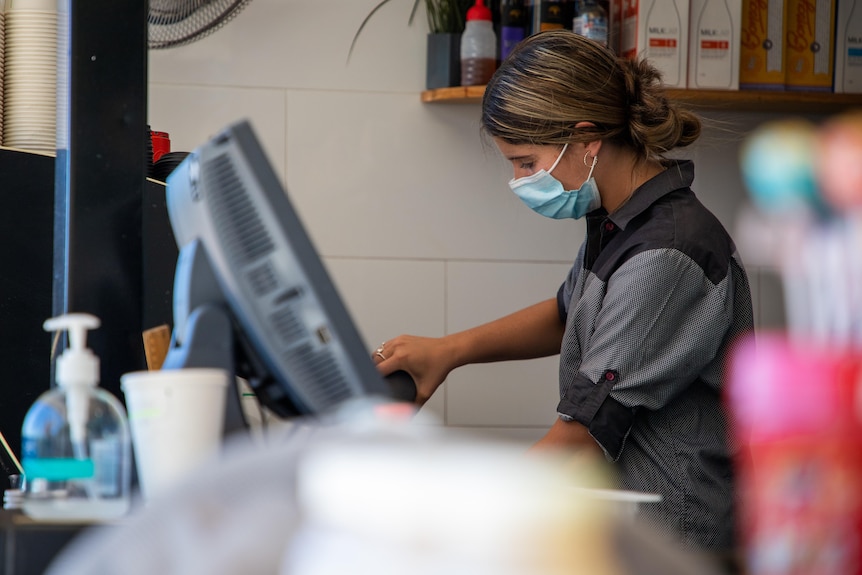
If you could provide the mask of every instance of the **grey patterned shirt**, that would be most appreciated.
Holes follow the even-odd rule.
[[[669,162],[667,169],[641,186],[626,203],[611,216],[602,208],[587,215],[587,236],[568,277],[558,292],[558,307],[566,328],[560,356],[560,417],[584,424],[618,471],[621,488],[662,494],[663,503],[643,505],[640,516],[646,523],[659,524],[679,536],[685,544],[704,549],[727,550],[734,548],[734,483],[727,420],[721,393],[726,358],[736,338],[753,328],[751,296],[747,278],[732,241],[720,222],[701,204],[690,189],[695,174],[692,162]]]

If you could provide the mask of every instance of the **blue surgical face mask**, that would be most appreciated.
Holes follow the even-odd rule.
[[[578,190],[566,191],[561,182],[552,176],[551,172],[556,168],[567,148],[567,143],[549,170],[542,169],[532,175],[510,180],[509,185],[513,192],[532,210],[544,216],[556,219],[564,219],[569,218],[578,219],[601,206],[601,200],[596,183],[592,176],[598,157],[594,156],[587,179]]]

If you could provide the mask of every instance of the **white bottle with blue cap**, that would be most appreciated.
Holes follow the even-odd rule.
[[[25,417],[22,432],[22,461],[25,477],[23,511],[34,519],[64,521],[96,521],[117,518],[127,513],[129,508],[131,457],[129,426],[124,408],[115,396],[98,387],[100,366],[98,357],[86,345],[87,330],[100,327],[99,319],[91,314],[73,313],[49,319],[44,324],[44,330],[54,332],[69,331],[69,347],[58,357],[56,365],[56,386],[38,397]]]

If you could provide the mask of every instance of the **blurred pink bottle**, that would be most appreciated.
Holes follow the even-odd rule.
[[[733,431],[740,449],[737,460],[741,533],[746,555],[747,571],[750,575],[862,575],[862,436],[859,416],[862,405],[860,356],[811,346],[804,349],[778,333],[758,335],[756,343],[753,336],[738,345],[730,365],[727,398],[734,424]]]

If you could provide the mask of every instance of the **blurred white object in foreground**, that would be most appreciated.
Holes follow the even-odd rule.
[[[584,462],[560,461],[525,453],[523,445],[486,441],[422,421],[409,406],[358,405],[327,421],[297,421],[298,430],[279,441],[252,441],[248,436],[232,441],[219,461],[212,462],[120,524],[93,530],[71,544],[49,569],[46,575],[332,575],[339,572],[354,575],[537,575],[714,574],[710,566],[680,552],[667,541],[619,519],[607,497],[596,497],[606,478],[601,471]]]
[[[525,454],[522,447],[436,433],[426,438],[378,437],[374,441],[350,436],[322,443],[304,457],[297,474],[297,496],[304,523],[291,544],[283,573],[295,575],[326,575],[343,571],[358,575],[444,574],[497,575],[531,575],[583,573],[598,575],[618,572],[608,563],[610,553],[608,501],[571,489],[578,477],[595,480],[593,469],[569,470],[558,461]]]

